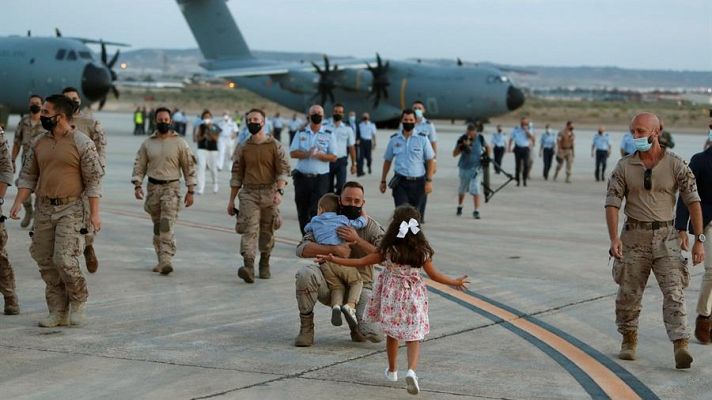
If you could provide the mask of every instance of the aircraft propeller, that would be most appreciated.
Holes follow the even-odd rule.
[[[338,72],[338,65],[334,65],[331,69],[328,57],[324,54],[324,69],[321,69],[315,62],[311,62],[319,76],[319,79],[317,93],[313,96],[313,100],[320,95],[320,104],[323,106],[326,102],[327,96],[333,104],[335,99],[333,92],[337,85],[336,80],[334,75]]]
[[[381,97],[388,99],[388,87],[390,83],[388,78],[389,62],[387,61],[383,63],[380,55],[376,52],[376,59],[377,63],[375,67],[368,64],[367,68],[371,72],[373,77],[372,82],[371,93],[369,96],[375,96],[374,107],[378,107]]]
[[[115,98],[119,99],[119,93],[116,87],[113,83],[117,78],[117,73],[112,69],[118,59],[120,52],[119,48],[112,58],[107,62],[107,54],[106,47],[103,41],[101,41],[101,60],[103,65],[107,67],[110,73],[112,83],[110,89],[114,95]],[[107,99],[107,93],[100,101],[99,106],[99,110],[102,109]]]

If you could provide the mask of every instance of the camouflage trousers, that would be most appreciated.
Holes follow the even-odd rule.
[[[566,177],[569,178],[572,173],[572,167],[574,156],[573,149],[563,149],[557,156],[557,164],[555,172],[555,176],[557,177],[565,162],[566,166]],[[560,157],[561,161],[559,163],[558,161]]]
[[[651,271],[653,272],[663,295],[663,319],[668,336],[671,341],[689,338],[684,289],[689,285],[689,273],[686,260],[682,257],[676,230],[673,226],[656,229],[640,228],[626,223],[621,234],[623,246],[623,258],[614,262],[612,273],[614,280],[619,286],[616,301],[616,323],[621,334],[632,331],[637,331],[643,293]]]
[[[274,205],[273,200],[275,191],[273,185],[268,185],[258,188],[243,187],[238,194],[240,212],[236,221],[235,231],[241,235],[240,254],[247,259],[255,259],[257,249],[262,253],[270,253],[274,245],[274,231],[281,227],[281,219],[278,207]]]
[[[6,247],[8,236],[4,223],[0,223],[0,294],[7,298],[15,297],[15,279],[13,270],[8,258]]]
[[[145,211],[150,214],[153,224],[153,243],[158,259],[159,264],[170,264],[176,252],[176,244],[174,231],[174,227],[181,204],[180,181],[160,185],[149,183],[147,187],[147,194],[144,206]]]
[[[86,282],[80,268],[79,257],[84,249],[84,236],[80,232],[83,227],[84,211],[83,201],[78,200],[69,204],[57,206],[51,205],[45,199],[37,197],[36,201],[34,227],[30,252],[33,259],[37,262],[41,276],[46,285],[45,294],[49,312],[66,312],[70,301],[82,303],[87,301],[88,293]]]
[[[310,264],[300,268],[295,277],[296,296],[298,308],[301,314],[308,314],[312,313],[317,301],[327,306],[330,306],[331,300],[330,290],[319,266],[315,264]],[[383,330],[379,323],[367,323],[363,322],[364,313],[369,300],[372,294],[372,282],[364,282],[363,286],[356,310],[359,332],[366,337],[380,341],[383,339]]]

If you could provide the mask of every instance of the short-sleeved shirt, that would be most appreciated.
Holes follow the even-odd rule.
[[[609,151],[612,147],[610,136],[607,132],[600,134],[596,133],[593,138],[593,145],[596,150]]]
[[[391,136],[385,151],[384,158],[387,161],[392,161],[395,157],[394,170],[396,174],[408,177],[422,177],[426,174],[424,162],[434,158],[434,152],[431,144],[425,133],[411,134],[407,139],[402,132],[397,132]]]
[[[327,154],[336,154],[336,144],[332,130],[321,126],[319,131],[315,133],[311,130],[311,126],[308,126],[296,133],[290,147],[290,152],[295,151],[310,152],[315,151]],[[314,158],[298,159],[295,169],[300,172],[306,174],[324,174],[329,173],[329,162],[319,160]]]
[[[510,138],[514,143],[518,147],[530,147],[530,140],[525,131],[519,126],[517,126],[511,131]]]
[[[424,132],[427,136],[431,143],[436,143],[438,140],[437,132],[434,124],[430,121],[423,117],[420,122],[416,123],[414,130],[414,132],[419,133]]]
[[[482,134],[479,134],[473,138],[470,144],[469,151],[462,151],[457,165],[461,169],[465,169],[470,170],[479,168],[481,156],[486,145]],[[469,137],[464,133],[457,141],[457,146]]]
[[[288,127],[290,131],[295,131],[299,130],[304,123],[301,119],[297,118],[298,119],[293,119],[289,121],[288,126]]]
[[[506,141],[505,134],[502,132],[493,132],[491,142],[494,147],[505,147],[506,145]]]
[[[376,125],[370,121],[363,121],[359,123],[360,138],[363,140],[372,140],[375,135],[376,135],[377,131]]]
[[[385,233],[384,228],[376,221],[369,216],[366,226],[362,229],[357,229],[356,231],[359,237],[376,247],[380,245],[382,239]],[[360,275],[365,287],[371,287],[373,280],[373,266],[359,268]],[[315,243],[314,235],[311,233],[305,233],[302,240],[298,246],[297,245],[296,253],[298,257],[302,256],[304,248],[310,243]],[[352,245],[351,250],[350,258],[356,259],[368,255],[368,253],[356,245]]]
[[[350,226],[357,230],[362,229],[367,225],[367,219],[362,216],[353,220],[349,220],[346,216],[338,214],[334,212],[325,212],[315,216],[311,220],[305,227],[305,233],[312,233],[316,242],[323,245],[340,245],[344,241],[338,236],[337,229],[341,227],[346,227]]]
[[[634,140],[633,136],[630,132],[626,132],[622,138],[620,147],[626,155],[630,155],[636,152],[636,149]]]
[[[336,142],[336,153],[335,153],[338,158],[346,157],[348,155],[348,151],[349,147],[355,145],[355,134],[350,126],[342,122],[337,127],[334,123],[329,128],[333,130],[333,134]]]
[[[683,159],[668,151],[659,162],[651,170],[652,189],[647,191],[644,186],[644,176],[646,169],[638,153],[623,158],[618,162],[609,179],[605,206],[620,208],[624,197],[626,200],[624,214],[628,217],[639,221],[648,222],[658,221],[662,222],[674,220],[674,208],[678,191],[683,202],[687,205],[700,200],[694,175]]]
[[[541,142],[541,148],[544,149],[552,149],[555,147],[556,143],[556,135],[549,131],[542,134],[540,144]]]
[[[211,151],[218,151],[218,138],[222,130],[218,125],[214,124],[206,125],[208,124],[202,124],[199,129],[198,134],[199,135],[197,144],[199,149]],[[202,138],[200,137],[202,134]]]

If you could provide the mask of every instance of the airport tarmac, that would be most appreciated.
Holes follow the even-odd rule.
[[[45,315],[44,284],[29,254],[28,230],[19,228],[19,221],[6,221],[9,234],[8,250],[16,275],[22,315],[0,317],[0,399],[329,399],[333,398],[384,399],[411,398],[404,389],[405,349],[401,349],[399,363],[401,380],[394,384],[382,378],[386,360],[383,343],[351,343],[347,326],[331,327],[329,307],[317,306],[315,346],[299,349],[292,345],[299,326],[294,287],[294,271],[312,260],[295,258],[295,244],[300,239],[291,181],[281,207],[284,223],[272,256],[273,278],[248,285],[237,278],[239,236],[234,233],[234,219],[226,215],[229,172],[220,172],[220,193],[197,196],[195,206],[181,211],[177,228],[178,251],[174,261],[175,272],[166,277],[150,272],[156,261],[151,243],[152,227],[141,201],[134,200],[130,178],[134,155],[144,137],[132,136],[131,114],[95,113],[103,123],[108,134],[108,167],[101,206],[103,226],[95,244],[100,263],[97,274],[86,274],[89,288],[88,325],[80,328],[42,329],[36,323]],[[537,157],[528,187],[507,186],[481,208],[482,220],[473,220],[471,199],[466,199],[464,216],[456,217],[457,166],[450,152],[463,128],[440,122],[438,169],[423,228],[435,250],[435,265],[449,275],[469,274],[472,282],[469,292],[460,293],[433,283],[430,288],[431,332],[423,345],[418,372],[423,399],[580,399],[591,398],[712,399],[712,349],[691,340],[690,350],[695,359],[691,370],[675,371],[672,348],[662,323],[660,290],[654,280],[649,281],[640,322],[639,360],[631,362],[616,359],[620,341],[613,318],[616,287],[611,276],[603,207],[606,183],[595,182],[590,148],[593,131],[577,131],[573,184],[541,179],[542,160]],[[381,130],[375,154],[374,174],[359,180],[366,186],[366,212],[386,225],[393,208],[392,196],[378,193],[382,155],[390,130]],[[686,158],[701,150],[705,135],[676,135],[676,152]],[[703,267],[695,266],[687,293],[690,328],[694,328],[695,306]],[[609,173],[618,159],[621,132],[612,132],[615,150],[608,163]],[[513,173],[514,157],[506,154],[503,167]],[[16,190],[10,187],[5,204],[11,204]],[[502,182],[503,176],[492,174],[494,182]]]

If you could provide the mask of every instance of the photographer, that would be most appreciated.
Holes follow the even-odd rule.
[[[463,203],[465,197],[465,193],[468,192],[473,196],[474,206],[473,217],[479,220],[480,190],[481,158],[484,152],[488,156],[492,153],[483,136],[475,124],[468,124],[466,133],[459,138],[453,151],[453,157],[461,156],[458,162],[460,184],[458,192],[458,204],[456,216],[462,215]]]

